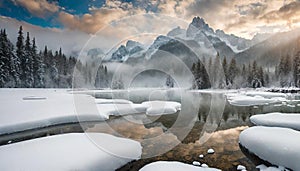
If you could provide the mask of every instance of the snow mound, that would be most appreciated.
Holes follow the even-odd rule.
[[[140,143],[135,141],[122,138],[115,137],[111,135],[99,133],[93,133],[89,134],[96,143],[92,142],[85,134],[77,133],[73,133],[71,134],[67,134],[45,137],[2,146],[0,148],[0,170],[55,170],[59,171],[68,170],[114,170],[133,160],[140,158],[142,152]],[[101,148],[102,144],[110,149]],[[101,144],[97,146],[96,145],[101,139]],[[119,157],[125,155],[128,157]]]
[[[170,170],[175,171],[220,171],[219,169],[213,168],[205,168],[191,165],[179,162],[173,161],[157,161],[159,162],[154,162],[147,165],[140,169],[140,171],[166,171]]]
[[[300,130],[300,114],[292,113],[269,113],[267,114],[263,114],[255,115],[250,117],[251,122],[256,125],[263,126],[280,127],[289,128],[297,130]]]
[[[238,106],[255,106],[264,105],[272,103],[282,102],[287,100],[285,94],[281,93],[260,92],[259,92],[241,92],[237,93],[227,93],[226,96],[228,101],[231,105]]]
[[[285,168],[289,168],[293,170],[300,170],[300,164],[299,166],[300,156],[300,132],[290,129],[286,128],[272,127],[268,127],[256,126],[245,130],[240,134],[239,140],[241,145],[257,156],[263,160],[267,161],[272,164],[285,167]]]

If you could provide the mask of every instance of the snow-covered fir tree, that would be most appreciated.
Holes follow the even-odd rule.
[[[166,79],[166,86],[170,88],[173,88],[174,86],[174,80],[169,74]]]

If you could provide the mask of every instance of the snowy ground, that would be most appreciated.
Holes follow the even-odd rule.
[[[72,94],[68,91],[63,89],[0,89],[0,101],[1,111],[0,120],[0,134],[5,134],[54,125],[61,124],[74,123],[86,121],[103,121],[108,119],[112,115],[121,115],[141,113],[145,113],[148,115],[159,115],[176,113],[181,108],[181,104],[176,102],[162,101],[151,101],[139,104],[135,104],[130,101],[121,99],[96,99],[90,95],[82,94]]]
[[[122,138],[118,138],[111,135],[98,133],[89,133],[88,135],[81,133],[73,133],[69,134],[58,135],[40,138],[35,139],[12,144],[3,146],[0,146],[0,170],[29,170],[33,171],[44,170],[54,170],[58,171],[73,170],[97,170],[110,171],[118,168],[133,160],[141,158],[142,148],[138,142]]]
[[[98,114],[97,110],[87,108],[84,114],[82,111],[79,116],[76,115],[76,109],[74,103],[74,96],[66,91],[68,90],[56,89],[0,89],[0,104],[1,108],[0,123],[0,134],[10,133],[20,131],[36,128],[59,124],[67,123],[71,123],[78,122],[78,117],[83,121],[98,121],[105,120],[106,118]],[[88,102],[92,103],[95,99],[90,96],[86,95],[75,95],[78,102],[82,102],[86,103]]]
[[[219,169],[213,168],[208,168],[196,166],[191,165],[179,162],[171,161],[173,162],[167,161],[157,161],[159,162],[154,162],[147,165],[140,169],[140,171],[170,171],[168,170],[177,171],[220,171]]]

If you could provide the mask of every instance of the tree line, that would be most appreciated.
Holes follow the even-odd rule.
[[[267,87],[275,86],[273,87],[300,87],[300,51],[293,55],[285,55],[281,56],[278,64],[274,67],[275,69],[267,67],[260,66],[255,59],[252,63],[244,64],[237,64],[236,59],[232,57],[228,63],[228,58],[224,57],[222,61],[218,53],[215,58],[209,58],[208,62],[205,61],[208,60],[204,58],[200,61],[194,63],[191,69],[194,76],[193,89],[220,88],[244,88],[248,87],[252,88]]]
[[[106,66],[100,65],[93,81],[93,74],[88,64],[83,62],[72,56],[67,57],[63,52],[61,48],[54,52],[45,45],[44,50],[38,51],[35,38],[31,39],[28,31],[25,36],[21,25],[18,32],[17,41],[15,45],[10,41],[5,29],[1,29],[0,36],[0,87],[3,88],[68,88],[72,87],[72,76],[75,66],[80,72],[83,79],[82,83],[92,83],[94,87],[100,88],[109,87],[109,78],[107,68]]]
[[[2,29],[0,35],[0,87],[17,88],[46,88],[67,87],[71,87],[72,78],[71,77],[74,68],[77,62],[81,63],[75,58],[71,56],[67,57],[63,53],[61,48],[53,53],[52,50],[49,50],[46,45],[43,51],[38,51],[35,38],[31,39],[28,31],[24,37],[24,35],[22,26],[20,26],[18,33],[17,41],[15,46],[8,38],[7,34],[5,29]]]

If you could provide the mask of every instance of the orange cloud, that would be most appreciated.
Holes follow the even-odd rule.
[[[65,26],[70,29],[74,29],[81,30],[85,32],[93,34],[111,22],[115,20],[122,19],[120,18],[136,14],[145,13],[144,11],[138,8],[134,8],[131,3],[123,3],[119,1],[108,1],[110,0],[106,1],[106,5],[100,8],[90,8],[90,13],[87,13],[80,17],[75,15],[73,15],[63,11],[59,13],[59,21]]]
[[[46,0],[15,0],[14,2],[18,5],[22,6],[27,9],[30,13],[38,17],[44,18],[46,15],[57,12],[59,9],[59,8],[55,3],[51,3]]]

